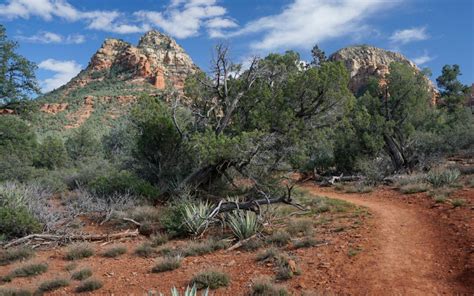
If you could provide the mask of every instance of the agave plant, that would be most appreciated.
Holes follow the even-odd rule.
[[[444,169],[446,170],[438,169],[434,169],[429,172],[427,176],[427,180],[435,187],[440,187],[448,185],[450,185],[456,182],[460,175],[460,171],[456,169]]]
[[[196,287],[196,286],[191,287],[191,288],[188,286],[185,291],[183,296],[196,296],[198,295],[198,291]],[[171,295],[174,296],[180,296],[180,294],[177,288],[176,287],[173,287],[172,291],[171,289]],[[208,296],[208,289],[204,290],[201,295],[204,296]]]
[[[261,228],[261,224],[258,220],[258,216],[253,212],[249,211],[243,212],[238,211],[230,214],[229,213],[227,221],[234,234],[239,240],[243,240],[248,238],[252,236],[258,232]]]
[[[210,203],[201,201],[197,203],[187,203],[184,207],[184,223],[186,227],[189,232],[195,235],[200,235],[206,230],[209,223],[209,219],[208,217],[211,212],[212,208]]]

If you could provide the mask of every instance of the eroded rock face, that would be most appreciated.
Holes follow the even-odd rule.
[[[69,104],[67,103],[52,103],[50,104],[43,104],[45,105],[41,106],[40,111],[47,113],[54,114],[61,112],[67,109]]]
[[[372,77],[378,78],[381,84],[385,83],[384,78],[387,73],[389,73],[389,67],[392,62],[397,62],[406,64],[412,67],[417,71],[419,71],[418,67],[415,64],[399,53],[393,52],[370,46],[358,46],[342,48],[328,58],[333,61],[342,61],[346,67],[350,75],[350,79],[349,88],[353,93],[358,94],[363,91]],[[429,81],[430,88],[435,98],[437,92],[431,81]]]
[[[91,81],[96,80],[113,72],[114,78],[126,80],[141,81],[145,83],[149,83],[161,90],[167,87],[173,87],[178,90],[182,90],[184,86],[184,82],[187,76],[198,69],[191,59],[186,53],[183,48],[178,45],[174,39],[157,31],[153,30],[141,37],[138,46],[134,46],[121,40],[113,39],[106,39],[102,46],[92,58],[87,68],[81,77],[81,87],[87,80]]]

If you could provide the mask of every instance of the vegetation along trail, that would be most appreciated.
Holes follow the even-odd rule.
[[[450,247],[445,240],[440,239],[447,236],[445,229],[440,229],[421,208],[382,194],[344,194],[331,191],[312,185],[306,185],[305,188],[315,195],[324,195],[329,197],[346,201],[369,208],[373,216],[373,234],[370,238],[370,248],[362,252],[352,276],[348,281],[355,294],[383,295],[389,290],[391,294],[404,295],[451,294],[470,293],[468,283],[457,280],[452,271],[450,256]]]

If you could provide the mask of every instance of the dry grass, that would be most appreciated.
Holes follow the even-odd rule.
[[[56,290],[60,288],[69,286],[69,281],[66,279],[59,278],[57,279],[49,280],[41,283],[38,288],[38,292],[42,293]]]
[[[48,265],[44,263],[34,263],[30,264],[27,264],[17,268],[11,271],[8,275],[3,278],[3,281],[10,281],[15,278],[20,277],[30,277],[38,275],[45,273],[48,269]]]
[[[228,286],[230,282],[230,277],[225,273],[218,271],[212,270],[200,273],[193,277],[190,283],[190,287],[195,285],[198,289],[210,288],[208,289],[216,289],[222,287]]]
[[[94,255],[94,251],[90,245],[86,243],[79,243],[73,245],[69,247],[65,255],[65,259],[68,260],[72,261],[73,260],[77,260],[90,257]]]
[[[289,233],[284,230],[279,230],[275,232],[265,240],[269,243],[280,247],[287,245],[290,241],[291,237]]]
[[[112,247],[111,247],[102,253],[102,256],[105,257],[110,258],[114,258],[124,254],[127,252],[127,248],[124,246],[114,246]]]
[[[313,232],[313,220],[308,218],[301,218],[299,219],[294,219],[290,221],[287,227],[287,230],[290,235],[295,236],[302,234],[305,235],[311,235]]]
[[[288,296],[290,295],[288,291],[284,288],[274,284],[268,279],[262,278],[264,279],[258,279],[252,286],[252,288],[249,294],[251,296]]]
[[[94,291],[99,289],[104,285],[99,280],[95,279],[90,279],[80,283],[78,287],[74,290],[79,293],[85,292],[89,292]]]
[[[89,268],[84,268],[78,271],[73,273],[71,276],[72,279],[75,280],[81,281],[86,279],[92,276],[92,270]]]
[[[136,255],[141,257],[148,258],[152,257],[155,255],[156,251],[149,242],[145,242],[137,247],[134,252]]]
[[[182,257],[178,256],[174,256],[172,257],[166,257],[162,259],[152,268],[152,272],[154,273],[158,273],[168,271],[174,270],[180,267],[182,259]]]
[[[10,249],[0,252],[0,266],[2,266],[10,264],[17,261],[22,260],[28,259],[34,256],[34,252],[32,249],[26,248],[16,248],[14,249]]]

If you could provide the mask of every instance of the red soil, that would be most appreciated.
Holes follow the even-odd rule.
[[[402,195],[390,188],[382,188],[370,194],[343,194],[308,184],[303,187],[313,194],[346,200],[368,208],[372,215],[368,216],[355,212],[324,214],[319,217],[321,224],[316,228],[315,239],[330,242],[325,246],[294,250],[289,247],[286,251],[297,258],[296,262],[303,274],[281,283],[297,296],[304,292],[308,295],[329,294],[412,295],[443,294],[470,294],[474,291],[473,264],[474,221],[473,216],[474,195],[472,189],[457,191],[455,196],[464,198],[468,203],[459,209],[446,204],[438,207],[426,194]],[[221,251],[208,255],[185,258],[180,268],[174,271],[157,274],[149,273],[156,260],[140,258],[133,254],[134,249],[144,238],[123,242],[129,249],[129,253],[115,259],[102,258],[98,255],[78,261],[79,265],[91,267],[95,277],[104,282],[104,287],[89,295],[145,295],[149,291],[157,291],[167,295],[173,286],[184,289],[193,275],[210,268],[224,271],[230,275],[231,281],[229,287],[216,290],[213,295],[245,295],[255,279],[262,276],[274,276],[274,267],[270,264],[256,263],[255,253],[236,251],[229,252]],[[41,281],[58,277],[70,277],[63,267],[70,263],[63,259],[65,248],[39,251],[33,261],[48,263],[50,267],[48,273],[36,277],[15,279],[5,286],[34,289]],[[71,295],[77,283],[73,282],[70,287],[55,291],[49,295]],[[16,265],[0,267],[0,275],[4,275]],[[189,241],[172,241],[169,246],[186,245]],[[109,246],[94,245],[98,253]]]

